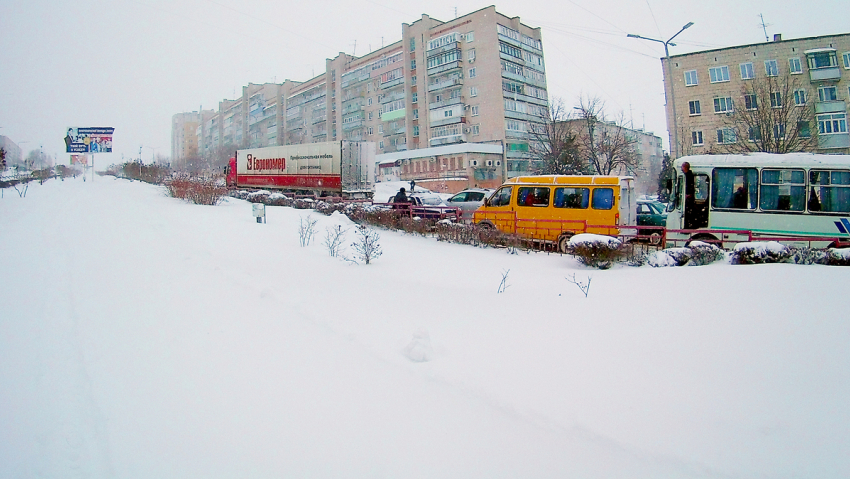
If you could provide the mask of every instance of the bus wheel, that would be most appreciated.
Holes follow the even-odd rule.
[[[649,243],[656,246],[660,244],[662,239],[661,233],[657,232],[657,231],[652,233],[649,236]]]
[[[719,240],[714,236],[710,234],[701,233],[703,234],[698,234],[693,236],[686,242],[685,247],[688,247],[692,241],[699,241],[706,242],[711,244],[715,244],[716,246],[720,247]]]
[[[574,235],[570,233],[564,233],[559,236],[558,241],[558,249],[560,252],[565,254],[568,253],[570,238]]]

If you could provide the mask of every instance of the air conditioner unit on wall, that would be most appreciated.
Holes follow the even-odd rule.
[[[496,160],[495,163],[496,166],[500,166],[501,165],[501,161],[500,160]]]
[[[464,134],[465,133],[469,133],[471,132],[471,128],[467,127],[463,129]]]
[[[471,160],[471,163],[473,167],[479,166],[478,165],[478,160]]]
[[[408,165],[410,164],[410,160],[409,159],[405,159],[404,161],[403,159],[403,163],[404,165]]]
[[[486,162],[486,166],[493,166],[493,160],[487,160]]]

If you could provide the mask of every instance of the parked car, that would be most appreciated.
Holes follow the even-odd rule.
[[[449,219],[456,222],[458,218],[458,209],[447,205],[438,195],[431,193],[413,193],[408,196],[408,203],[401,205],[399,209],[409,209],[411,215],[415,217],[438,220],[443,219]],[[387,203],[395,203],[395,197],[390,197]]]
[[[485,199],[491,195],[494,190],[490,189],[473,188],[469,188],[458,193],[446,200],[446,204],[450,206],[457,207],[461,210],[462,216],[462,220],[467,221],[472,221],[474,212],[483,204]]]
[[[655,200],[637,200],[637,224],[640,226],[651,226],[662,227],[666,226],[667,213],[663,204]],[[643,236],[649,236],[645,240],[652,244],[656,245],[661,242],[663,229],[659,228],[646,228],[642,229],[638,228],[638,235]]]

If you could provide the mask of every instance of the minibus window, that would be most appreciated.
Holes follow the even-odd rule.
[[[590,192],[589,188],[555,188],[554,205],[557,208],[586,209],[588,207]]]
[[[614,193],[612,188],[596,188],[593,190],[592,207],[593,209],[604,210],[609,210],[613,208],[614,200]]]
[[[503,187],[498,190],[493,196],[489,203],[490,206],[506,206],[510,204],[511,195],[512,191],[512,187]]]
[[[547,207],[549,203],[549,188],[543,187],[520,187],[518,190],[518,198],[517,205],[520,206]]]

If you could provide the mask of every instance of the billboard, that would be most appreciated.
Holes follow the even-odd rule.
[[[78,128],[72,127],[67,130],[65,139],[67,153],[89,153],[112,152],[112,136],[114,131],[114,127],[96,127]]]
[[[76,165],[74,164],[80,165],[87,166],[88,160],[88,159],[87,155],[71,155],[71,165]]]

